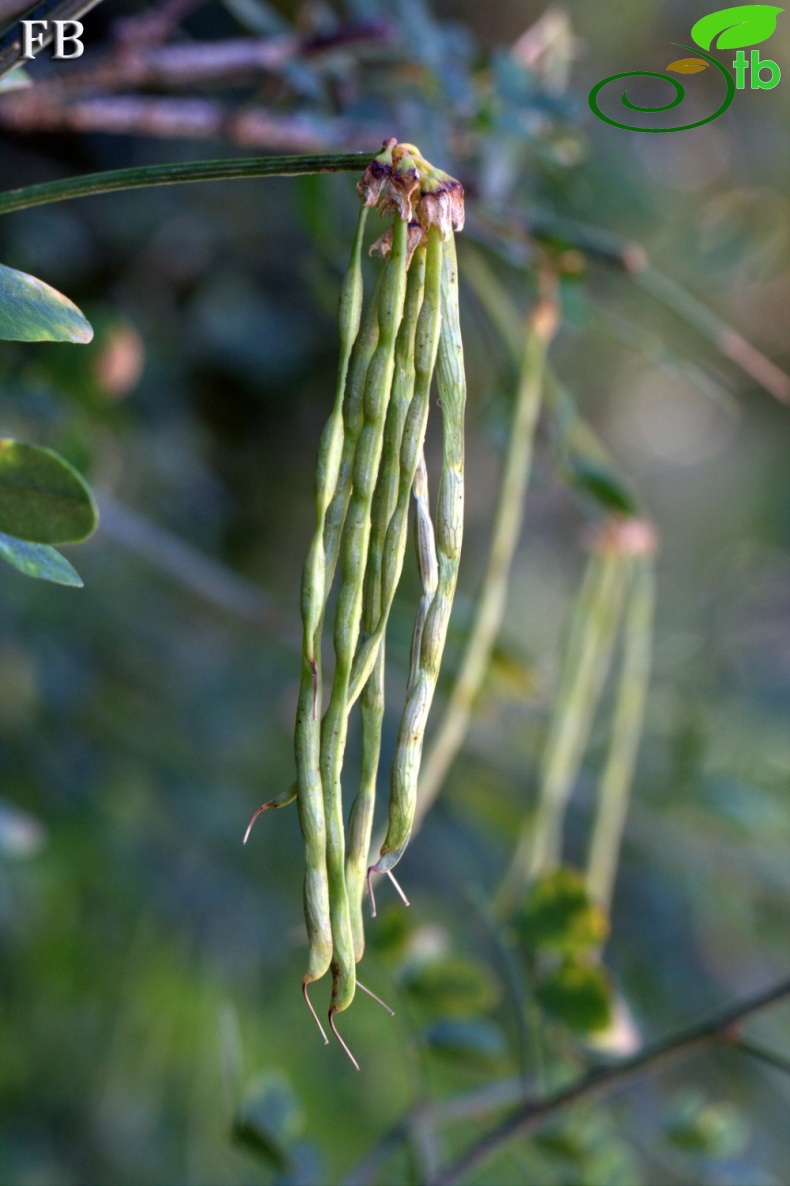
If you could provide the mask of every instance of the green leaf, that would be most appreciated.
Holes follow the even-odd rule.
[[[536,997],[547,1013],[575,1032],[582,1034],[593,1033],[607,1028],[611,1022],[613,991],[608,975],[600,964],[586,960],[571,958],[566,960],[558,967],[543,974],[536,987]]]
[[[95,530],[98,522],[98,513],[92,493],[78,472],[67,462],[49,449],[8,439],[0,439],[0,530],[19,539],[46,544],[59,544],[84,540]]]
[[[87,343],[93,338],[93,328],[78,308],[66,297],[37,278],[0,264],[0,339],[26,341],[49,341]]]
[[[736,49],[756,45],[766,41],[775,31],[778,15],[784,10],[780,7],[758,4],[733,7],[710,14],[697,21],[692,28],[691,35],[696,44],[706,50],[711,49],[718,34],[715,48],[721,50]]]
[[[8,563],[26,575],[35,578],[73,587],[83,587],[83,582],[74,568],[63,556],[50,546],[27,542],[0,532],[0,557]]]
[[[562,867],[541,877],[531,887],[518,925],[524,942],[534,949],[545,949],[571,955],[579,954],[595,948],[605,939],[609,929],[609,920],[603,909],[590,901],[581,875],[576,870]]]
[[[635,500],[622,479],[614,470],[605,464],[588,458],[577,457],[571,461],[571,482],[593,496],[604,509],[631,515],[638,514],[638,508]]]

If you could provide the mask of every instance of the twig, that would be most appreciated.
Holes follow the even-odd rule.
[[[541,404],[546,350],[557,328],[558,313],[554,294],[542,297],[533,310],[526,326],[522,371],[516,396],[508,448],[492,530],[492,539],[486,572],[477,602],[473,625],[455,682],[440,724],[427,753],[420,780],[414,827],[418,828],[438,796],[450,767],[457,756],[467,732],[472,708],[489,668],[491,656],[504,616],[510,573],[523,522],[526,494],[531,468],[533,440]]]
[[[542,212],[532,212],[527,225],[520,219],[500,220],[478,212],[477,221],[490,243],[504,239],[511,255],[513,243],[526,247],[531,240],[574,248],[623,272],[639,287],[680,318],[714,346],[717,350],[780,402],[790,403],[790,376],[725,321],[679,284],[653,266],[644,247],[601,229],[570,219]]]
[[[258,627],[270,625],[273,607],[271,598],[263,589],[227,569],[224,565],[165,528],[119,502],[107,493],[100,493],[98,499],[101,511],[101,535],[112,539],[181,583],[204,600]]]
[[[156,165],[91,174],[25,187],[0,194],[0,215],[32,207],[85,196],[146,187],[193,182],[245,179],[269,176],[295,176],[326,172],[362,172],[369,159],[369,153],[314,156],[286,156],[270,158],[250,158]]]
[[[183,139],[217,139],[241,147],[254,147],[270,150],[298,149],[304,152],[319,152],[335,144],[362,145],[376,139],[368,128],[344,126],[340,120],[324,123],[302,116],[280,116],[263,107],[237,108],[209,99],[157,97],[130,95],[104,96],[77,100],[64,105],[52,100],[42,88],[10,92],[0,106],[0,125],[19,132],[68,130],[82,132],[101,132]]]
[[[790,1076],[790,1059],[765,1048],[738,1037],[731,1042],[734,1047],[766,1065],[785,1074]]]
[[[640,1076],[689,1057],[727,1040],[730,1032],[760,1012],[790,997],[790,980],[786,980],[740,1004],[723,1011],[711,1019],[652,1046],[632,1057],[610,1066],[594,1070],[570,1086],[539,1102],[528,1101],[518,1106],[498,1125],[473,1143],[453,1162],[444,1168],[429,1186],[452,1186],[466,1179],[470,1172],[490,1158],[514,1138],[534,1132],[567,1107],[583,1100],[589,1100],[622,1088]]]

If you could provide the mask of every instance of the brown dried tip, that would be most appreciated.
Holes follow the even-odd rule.
[[[424,243],[425,237],[422,227],[416,222],[411,222],[407,232],[407,268],[410,266],[414,253],[419,246]],[[391,227],[372,244],[369,250],[370,255],[378,254],[384,259],[388,259],[391,254],[393,237],[393,232]]]
[[[450,179],[446,182],[442,181],[435,188],[423,193],[418,205],[418,218],[426,233],[431,226],[437,226],[443,240],[447,239],[453,230],[462,231],[465,222],[464,191],[459,182]]]
[[[413,158],[405,154],[394,166],[390,180],[388,193],[382,205],[382,214],[395,213],[405,222],[411,222],[413,215],[413,197],[420,187],[420,176]]]
[[[385,188],[388,184],[392,175],[393,165],[393,150],[398,142],[394,137],[383,142],[382,152],[371,161],[357,185],[357,191],[366,206],[373,207],[377,205]]]

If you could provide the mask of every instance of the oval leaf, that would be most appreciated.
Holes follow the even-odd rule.
[[[733,7],[710,14],[697,21],[692,28],[691,35],[695,43],[705,50],[710,50],[716,38],[715,49],[736,49],[760,44],[770,38],[775,31],[778,15],[784,10],[780,7],[758,4]]]
[[[40,280],[23,272],[0,265],[0,339],[26,341],[49,341],[87,343],[93,338],[93,328],[78,308],[66,297]]]
[[[677,60],[668,65],[666,69],[670,71],[687,74],[696,73],[708,68],[708,63],[703,59],[691,57]]]
[[[536,879],[531,887],[518,924],[523,939],[531,948],[555,951],[567,954],[577,954],[597,948],[608,935],[609,921],[603,909],[589,899],[582,874],[568,867],[561,867]]]
[[[85,482],[72,466],[49,449],[7,439],[0,439],[0,530],[19,539],[42,544],[57,544],[82,541],[94,531],[98,522],[98,514],[92,494]]]
[[[0,532],[0,557],[8,563],[26,575],[34,578],[74,587],[83,587],[83,583],[77,572],[68,561],[53,548],[46,545],[31,543],[12,537]]]
[[[605,970],[595,962],[572,958],[565,960],[559,967],[541,976],[536,988],[536,998],[548,1014],[579,1034],[593,1033],[604,1029],[610,1024],[613,995],[611,983]]]

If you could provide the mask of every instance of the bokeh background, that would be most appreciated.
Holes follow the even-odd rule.
[[[394,1020],[360,999],[343,1027],[363,1070],[321,1045],[302,1004],[301,841],[293,811],[264,817],[246,849],[240,843],[251,810],[292,781],[292,727],[298,675],[300,570],[311,533],[314,452],[334,392],[336,295],[357,215],[352,175],[232,182],[110,195],[9,215],[0,222],[1,259],[66,291],[96,325],[91,347],[3,344],[0,361],[3,434],[56,447],[90,478],[104,518],[94,540],[69,553],[86,583],[82,592],[33,583],[7,570],[0,591],[0,1179],[16,1184],[340,1182],[409,1107],[514,1074],[524,1022],[487,906],[534,793],[535,756],[555,680],[561,627],[584,565],[585,501],[559,474],[549,425],[542,434],[503,635],[462,756],[401,866],[412,910],[387,901],[371,938],[367,979],[397,1010]],[[790,873],[790,411],[697,330],[683,309],[660,303],[624,271],[590,254],[563,287],[564,325],[551,354],[557,371],[661,531],[654,673],[606,960],[643,1039],[655,1038],[787,974]],[[638,136],[594,120],[585,99],[594,81],[623,69],[664,69],[707,6],[660,0],[555,6],[556,40],[535,58],[512,48],[547,8],[525,0],[423,4],[422,0],[351,0],[345,4],[207,0],[184,14],[169,40],[264,36],[291,28],[326,37],[354,22],[379,22],[387,36],[197,94],[299,120],[312,147],[342,151],[398,134],[464,180],[481,221],[469,234],[514,302],[526,309],[532,292],[530,245],[492,246],[484,221],[566,218],[642,244],[655,265],[782,367],[788,356],[790,25],[781,23],[763,52],[788,68],[775,91],[744,91],[720,121],[681,135]],[[516,1142],[474,1175],[478,1183],[779,1183],[787,1176],[789,1079],[731,1050],[708,1055],[563,1119],[541,1140]],[[470,383],[468,532],[444,680],[457,659],[483,567],[513,385],[506,351],[472,291],[461,286]],[[264,151],[267,146],[55,126],[18,103],[20,93],[0,96],[3,189],[98,169]],[[47,85],[114,51],[121,21],[155,6],[112,0],[86,17],[88,52],[78,67],[36,62],[30,76]],[[385,752],[393,746],[416,580],[410,573],[394,610]],[[466,959],[466,995],[428,988],[418,973],[431,953]],[[421,1181],[419,1153],[406,1147],[366,1181]],[[568,855],[579,854],[592,799],[583,777],[572,807]],[[789,1009],[754,1026],[764,1043],[790,1053]],[[450,1125],[421,1156],[442,1158],[470,1133]]]

